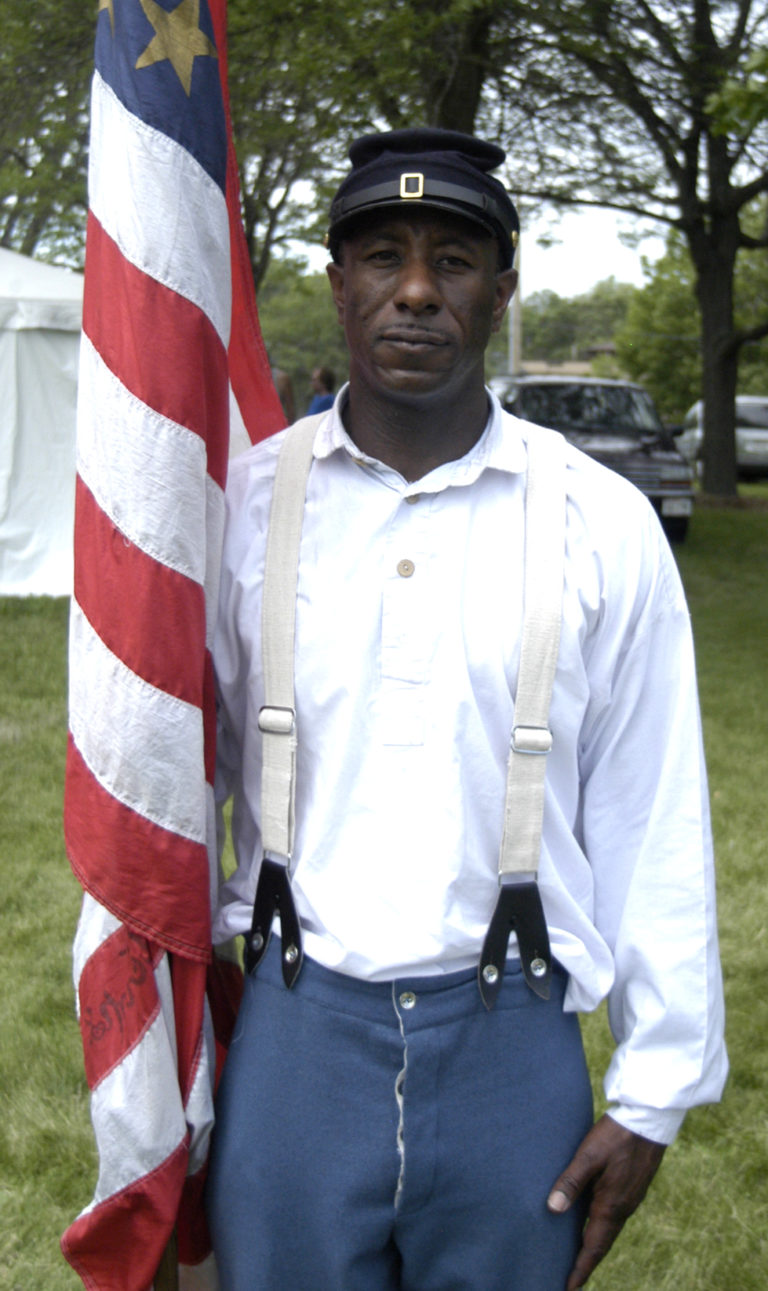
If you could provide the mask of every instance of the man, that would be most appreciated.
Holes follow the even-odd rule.
[[[349,150],[353,166],[331,205],[329,279],[350,354],[350,379],[329,413],[303,432],[312,455],[299,495],[298,575],[275,607],[264,555],[281,435],[247,452],[232,468],[215,659],[220,697],[219,796],[234,793],[233,831],[239,868],[223,892],[214,935],[245,934],[250,972],[219,1095],[208,1198],[214,1245],[225,1291],[557,1291],[582,1287],[643,1195],[688,1106],[719,1097],[726,1074],[707,800],[688,616],[673,559],[649,504],[633,487],[546,432],[504,414],[484,384],[484,352],[516,286],[517,212],[492,171],[504,158],[499,148],[452,132],[416,130],[364,137]],[[556,672],[545,719],[525,722],[522,650],[538,573],[558,588]],[[545,794],[531,874],[508,874],[499,861],[527,830],[505,827],[507,758]],[[606,994],[618,1048],[605,1079],[611,1111],[595,1125],[575,1010],[594,1008]],[[295,606],[295,701],[274,702],[272,684],[274,631]],[[293,778],[293,754],[275,775],[272,748],[296,728],[295,795],[275,834],[273,784]],[[552,525],[525,495],[542,452]],[[524,670],[536,690],[552,638],[546,633]],[[280,552],[291,530],[271,515]],[[259,628],[264,584],[266,687]],[[564,514],[565,543],[550,540]],[[521,818],[533,817],[524,787]]]

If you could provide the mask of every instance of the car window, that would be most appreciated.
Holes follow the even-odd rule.
[[[560,430],[599,430],[607,433],[644,432],[660,433],[661,425],[653,403],[644,391],[628,386],[606,386],[583,383],[558,382],[526,385],[518,387],[515,403],[517,414],[534,422]]]
[[[764,429],[768,429],[768,402],[756,404],[746,404],[737,399],[737,425]]]

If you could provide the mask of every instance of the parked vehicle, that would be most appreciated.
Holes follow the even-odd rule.
[[[665,430],[651,397],[642,387],[628,382],[586,377],[522,376],[508,378],[505,386],[500,378],[494,378],[494,389],[506,410],[530,421],[558,430],[580,449],[633,482],[652,502],[671,541],[684,541],[693,507],[693,473],[689,464],[677,449],[670,433]]]
[[[736,399],[736,427],[735,431],[738,474],[744,479],[768,476],[768,396],[738,395]],[[683,430],[678,440],[680,450],[695,470],[700,468],[703,437],[703,401],[698,401],[686,414],[683,424]]]

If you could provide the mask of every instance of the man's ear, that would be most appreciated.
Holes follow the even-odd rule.
[[[496,276],[495,284],[496,294],[492,322],[492,333],[497,333],[500,328],[508,306],[517,286],[518,280],[518,271],[511,268],[499,272]]]
[[[331,288],[332,296],[336,309],[338,322],[343,326],[344,322],[344,274],[342,266],[335,262],[331,262],[326,266],[326,270],[329,280]]]

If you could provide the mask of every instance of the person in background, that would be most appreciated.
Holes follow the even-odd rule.
[[[358,138],[330,212],[328,276],[350,355],[350,378],[319,425],[283,432],[241,454],[230,470],[218,621],[212,650],[218,689],[217,797],[220,809],[231,794],[237,870],[221,890],[213,939],[246,938],[245,994],[217,1096],[207,1202],[222,1291],[573,1291],[583,1286],[641,1200],[690,1106],[719,1099],[727,1073],[708,801],[690,624],[679,574],[654,510],[634,486],[550,432],[505,413],[484,381],[484,354],[516,287],[517,211],[493,171],[505,158],[497,145],[452,132],[414,129]],[[295,647],[279,655],[295,665],[293,708],[266,701],[261,635],[265,555],[278,456],[304,434],[311,457],[300,534],[297,587],[291,579],[278,623],[296,604]],[[528,561],[546,584],[553,562],[557,635],[549,716],[530,721],[520,638],[528,639]],[[609,1109],[596,1122],[577,1015],[606,999],[616,1048],[604,1079]],[[528,830],[527,783],[543,781],[543,814],[530,873],[507,872],[499,860]],[[273,763],[260,798],[261,768],[275,742],[289,752],[280,775],[295,786],[295,811],[275,811]],[[522,810],[507,810],[508,761],[523,778]],[[545,489],[544,523],[534,525],[526,483]],[[534,634],[534,675],[552,638]],[[283,844],[274,821],[291,826]]]
[[[335,375],[328,367],[321,366],[314,369],[311,375],[311,383],[313,395],[307,410],[307,415],[311,415],[325,411],[333,406],[334,398],[333,392],[335,384]]]
[[[288,373],[283,370],[273,366],[271,370],[272,378],[288,424],[292,424],[295,419],[295,401],[292,382]]]

